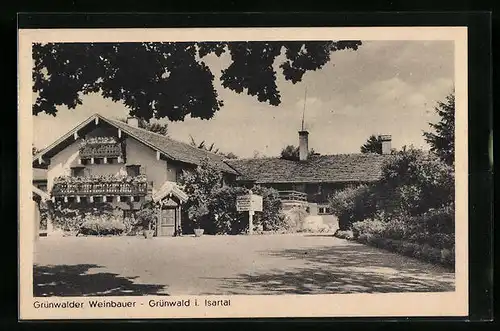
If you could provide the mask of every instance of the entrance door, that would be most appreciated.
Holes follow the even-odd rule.
[[[168,208],[166,209],[162,209],[161,211],[161,215],[158,230],[158,236],[174,236],[175,231],[175,227],[176,209],[174,208]]]

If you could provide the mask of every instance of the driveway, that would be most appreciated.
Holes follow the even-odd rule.
[[[450,270],[370,247],[325,235],[294,234],[289,235],[231,236],[204,236],[200,238],[188,237],[143,239],[139,237],[84,237],[40,238],[36,248],[34,272],[34,296],[178,295],[241,294],[310,294],[454,291],[454,273]]]

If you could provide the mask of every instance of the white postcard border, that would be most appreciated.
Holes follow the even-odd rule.
[[[272,317],[376,317],[419,316],[468,316],[468,183],[467,110],[467,27],[364,27],[360,28],[192,28],[158,29],[29,29],[19,30],[18,41],[19,135],[18,139],[19,153],[19,273],[20,319],[97,319],[189,318]],[[453,40],[455,44],[456,139],[455,147],[456,173],[456,292],[432,293],[348,294],[312,295],[216,296],[172,296],[168,299],[186,299],[202,301],[207,298],[231,299],[230,307],[181,307],[149,308],[149,300],[162,300],[166,297],[147,296],[143,297],[83,297],[71,298],[65,297],[33,298],[33,240],[34,229],[32,218],[34,211],[31,201],[32,159],[30,151],[33,139],[31,57],[31,43],[36,42],[107,42],[168,41],[220,41],[274,40]],[[88,308],[88,302],[95,299],[136,302],[135,308]],[[86,308],[48,309],[34,309],[34,301],[45,302],[65,302],[74,301],[86,303]]]

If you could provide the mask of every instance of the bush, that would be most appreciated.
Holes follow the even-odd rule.
[[[372,188],[366,185],[361,185],[356,187],[348,187],[340,191],[338,191],[331,196],[329,200],[329,204],[333,214],[337,216],[339,221],[339,227],[342,231],[348,229],[352,223],[363,220],[368,218],[372,218],[376,211],[373,196]]]
[[[134,225],[135,227],[140,228],[144,230],[149,229],[154,230],[156,225],[157,217],[157,212],[154,208],[152,204],[151,205],[147,205],[140,209],[136,214],[136,219],[137,219]]]
[[[79,233],[86,235],[119,235],[123,234],[125,230],[125,226],[122,222],[118,220],[113,218],[97,217],[90,216],[84,221],[80,228]]]
[[[443,162],[434,155],[416,149],[410,148],[398,152],[390,158],[384,165],[382,171],[382,179],[376,186],[375,190],[378,198],[377,209],[382,210],[390,214],[400,214],[419,215],[433,208],[440,208],[453,202],[454,200],[454,173],[453,168]]]
[[[405,241],[387,238],[365,233],[359,236],[358,241],[359,242],[389,251],[435,264],[441,264],[449,267],[453,267],[455,262],[454,249],[439,249],[426,244],[422,245]]]
[[[88,215],[108,217],[113,214],[113,208],[111,204],[107,203],[77,203],[77,202],[66,204],[68,203],[56,202],[50,210],[51,217],[53,224],[56,229],[60,229],[66,232],[71,232],[75,233],[78,231]]]
[[[304,227],[305,223],[304,225],[305,220],[308,215],[307,211],[302,208],[298,207],[293,207],[293,208],[285,213],[285,218],[287,225],[286,225],[290,230],[301,231]]]
[[[282,212],[282,203],[277,189],[260,186],[254,186],[252,189],[253,194],[261,195],[263,198],[263,211],[255,213],[254,222],[255,226],[262,225],[263,231],[279,231],[283,230],[287,231],[290,230],[290,225]]]
[[[189,215],[192,210],[204,206],[207,212],[197,215],[197,217],[189,217],[192,221],[196,221],[208,234],[236,234],[244,232],[248,230],[248,217],[246,213],[237,212],[236,207],[236,196],[248,193],[248,189],[242,187],[222,186],[222,174],[209,160],[205,160],[193,171],[184,171],[179,181],[189,196],[189,198],[183,208],[185,215]],[[262,227],[262,231],[275,231],[281,229],[286,228],[287,224],[284,216],[281,212],[281,201],[278,193],[275,189],[258,186],[252,188],[253,193],[263,196],[263,211],[259,212],[254,215],[254,226],[257,228]],[[183,225],[183,233],[190,229],[194,226],[185,222]]]
[[[426,231],[432,233],[446,233],[450,234],[454,233],[455,223],[455,210],[454,205],[455,204],[451,203],[443,207],[435,209],[431,209],[420,216],[416,219],[421,227]]]
[[[245,231],[248,226],[248,216],[236,210],[236,201],[238,195],[246,194],[248,190],[244,188],[238,187],[223,186],[214,191],[211,195],[209,206],[209,215],[204,221],[202,226],[208,234],[237,234]]]
[[[454,266],[455,262],[455,249],[453,248],[451,249],[442,249],[441,252],[441,260],[440,260],[442,264],[447,265]]]
[[[336,237],[342,239],[350,240],[354,239],[353,231],[349,230],[345,231],[341,230],[337,230],[334,235]]]
[[[378,235],[382,235],[386,227],[386,223],[382,221],[375,219],[368,219],[368,220],[357,222],[355,222],[352,226],[353,233],[355,237],[357,237],[363,234]]]

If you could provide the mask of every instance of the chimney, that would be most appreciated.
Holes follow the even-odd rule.
[[[139,126],[139,122],[138,118],[131,116],[129,117],[127,117],[126,123],[131,126],[134,127],[138,128]]]
[[[382,144],[382,154],[391,154],[391,144],[392,136],[390,135],[379,135],[379,138]]]
[[[303,161],[307,160],[309,152],[308,147],[308,136],[309,132],[304,130],[300,131],[299,132],[299,161]]]

